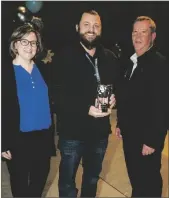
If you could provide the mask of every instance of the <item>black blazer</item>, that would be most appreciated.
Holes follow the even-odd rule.
[[[12,61],[10,57],[3,57],[1,67],[1,75],[2,79],[1,84],[1,104],[2,108],[1,121],[2,144],[2,152],[5,151],[10,150],[10,149],[15,147],[17,143],[19,133],[20,129],[20,113],[18,100],[16,83],[14,70],[12,65]],[[55,155],[56,151],[55,152],[54,137],[54,130],[53,123],[52,123],[49,140],[51,142],[46,142],[51,145],[51,155]],[[47,69],[42,72],[42,69],[39,69],[43,77],[47,84],[48,85],[47,79],[49,74],[49,70],[45,64],[44,68],[45,66]],[[40,68],[43,67],[42,64]]]
[[[148,51],[144,54],[138,58],[137,66],[130,80],[126,78],[128,70],[124,74],[122,78],[118,89],[117,100],[117,106],[118,124],[124,137],[126,136],[135,138],[139,138],[145,144],[151,147],[156,148],[162,148],[168,125],[169,96],[169,66],[167,60],[153,47]],[[125,62],[127,66],[128,64],[128,69],[133,64],[131,60]]]

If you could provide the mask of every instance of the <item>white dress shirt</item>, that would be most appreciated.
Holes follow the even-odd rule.
[[[129,79],[130,79],[134,71],[137,66],[137,57],[138,57],[136,53],[134,53],[130,58],[133,63],[133,66],[131,74]]]

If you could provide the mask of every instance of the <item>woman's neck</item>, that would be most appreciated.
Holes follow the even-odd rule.
[[[13,60],[13,64],[22,66],[24,69],[30,73],[31,73],[33,66],[34,63],[33,60],[25,60],[19,57],[17,57]]]

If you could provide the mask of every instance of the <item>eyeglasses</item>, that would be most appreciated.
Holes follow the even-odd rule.
[[[20,41],[21,45],[24,46],[28,46],[30,42],[30,44],[32,47],[37,47],[38,46],[38,42],[36,41],[29,41],[26,39],[21,39],[17,41]]]

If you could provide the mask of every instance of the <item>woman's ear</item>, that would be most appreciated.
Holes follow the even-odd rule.
[[[16,41],[13,45],[14,47],[14,53],[17,54],[18,52],[17,47],[17,43]]]
[[[79,30],[79,27],[76,23],[76,32],[80,31]]]

